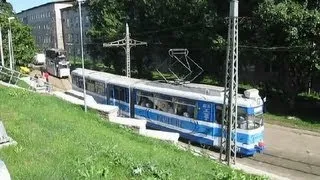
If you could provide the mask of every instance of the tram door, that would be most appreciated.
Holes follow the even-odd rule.
[[[128,117],[129,113],[128,94],[128,89],[123,87],[117,86],[112,86],[114,87],[109,90],[111,90],[110,95],[110,102],[108,102],[112,105],[118,106],[121,114],[122,114]]]

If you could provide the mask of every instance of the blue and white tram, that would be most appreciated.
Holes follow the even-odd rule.
[[[101,72],[89,70],[85,70],[86,85],[87,93],[93,96],[99,103],[114,105],[118,106],[122,115],[134,117],[138,119],[146,119],[149,127],[162,130],[176,132],[180,133],[180,136],[195,142],[220,147],[223,94],[224,88],[220,87],[198,84],[194,84],[176,85],[137,79]],[[238,118],[237,139],[238,153],[244,155],[253,155],[258,152],[263,151],[264,148],[263,137],[264,128],[262,115],[263,113],[263,102],[258,94],[258,90],[251,89],[245,92],[244,95],[238,94]],[[72,86],[74,90],[82,91],[82,69],[77,69],[71,72],[72,80]]]

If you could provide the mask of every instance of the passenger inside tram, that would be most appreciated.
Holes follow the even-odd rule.
[[[194,114],[194,108],[191,106],[184,105],[180,104],[177,104],[177,113],[175,114],[182,116],[190,118],[193,118]]]
[[[153,108],[153,103],[149,98],[145,97],[141,97],[141,98],[138,104],[143,107],[152,108]]]
[[[155,103],[156,106],[155,107],[156,109],[161,111],[166,112],[173,114],[174,113],[173,104],[170,102],[163,101],[159,100],[156,100]]]

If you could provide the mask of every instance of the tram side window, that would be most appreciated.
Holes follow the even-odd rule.
[[[74,75],[72,75],[72,84],[77,86],[78,77]]]
[[[114,95],[113,88],[112,86],[109,90],[109,94],[110,98],[114,98]]]
[[[126,102],[128,102],[128,98],[126,94],[127,90],[126,92],[126,88],[120,87],[115,86],[114,89],[114,91],[115,99]]]
[[[215,118],[217,123],[220,124],[222,123],[222,109],[223,109],[222,105],[216,105],[215,114]]]
[[[125,92],[124,88],[119,88],[119,100],[124,101],[125,101]]]
[[[74,77],[72,79],[72,83],[78,87],[79,88],[83,88],[83,79],[81,77],[77,76],[73,75],[75,76],[71,76]]]
[[[95,92],[95,82],[92,80],[86,80],[86,90],[87,90],[91,92]]]
[[[105,93],[105,91],[104,84],[100,82],[95,82],[95,91],[97,94],[104,95]]]
[[[167,95],[158,94],[154,94],[154,99],[155,109],[165,112],[173,114],[175,113],[174,110],[174,106],[172,102],[172,97],[166,96]]]
[[[238,128],[243,129],[248,129],[248,124],[249,126],[247,119],[246,109],[241,107],[238,107],[237,112],[237,124]]]
[[[176,105],[176,110],[175,114],[179,115],[180,116],[184,116],[190,118],[196,118],[195,109],[196,105],[195,101],[182,98],[177,98],[175,103]]]
[[[152,93],[150,93],[142,91],[137,91],[137,93],[136,104],[143,107],[152,108],[153,110],[154,106],[154,98]]]
[[[78,82],[77,80],[78,84],[77,86],[82,89],[84,88],[83,85],[83,79],[82,78],[78,78]]]

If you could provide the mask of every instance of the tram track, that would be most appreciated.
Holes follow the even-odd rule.
[[[300,172],[306,174],[317,176],[320,180],[320,165],[315,164],[313,163],[309,163],[292,159],[291,158],[283,157],[276,155],[268,153],[264,153],[251,157],[247,157],[247,160],[253,161],[259,163],[263,163],[274,166],[286,169],[292,171]]]
[[[249,157],[237,158],[237,163],[240,163],[244,165],[249,166],[256,169],[274,174],[281,176],[287,177],[290,179],[320,179],[320,164],[305,162],[271,153],[272,152],[266,152],[264,153],[254,155],[256,156]],[[178,146],[185,150],[190,150],[193,154],[198,155],[206,156],[212,159],[217,160],[219,159],[219,152],[214,150],[211,148],[204,148],[197,145],[192,145],[182,141],[179,141]]]

